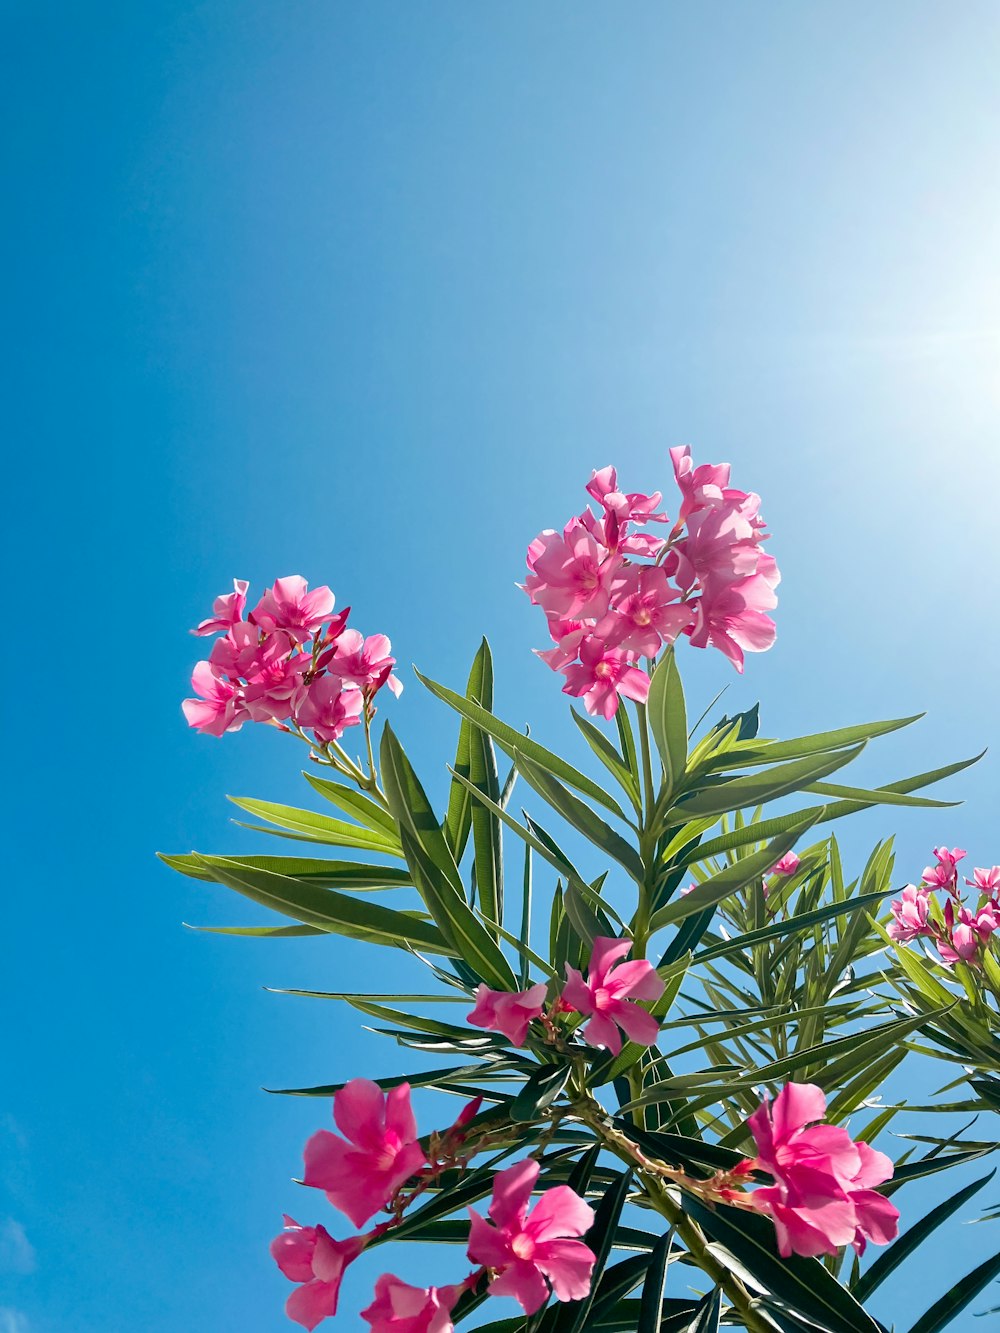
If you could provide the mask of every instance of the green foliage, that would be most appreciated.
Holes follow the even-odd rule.
[[[293,921],[291,925],[210,927],[219,932],[257,936],[334,935],[411,953],[428,966],[435,986],[426,994],[286,992],[345,1002],[402,1047],[434,1056],[435,1068],[379,1080],[484,1101],[465,1133],[471,1147],[420,1182],[418,1198],[378,1240],[464,1245],[463,1210],[489,1197],[496,1169],[527,1151],[541,1163],[539,1189],[566,1183],[597,1207],[587,1243],[598,1258],[588,1298],[482,1325],[496,1333],[712,1333],[719,1328],[875,1333],[882,1327],[862,1305],[986,1185],[987,1175],[931,1208],[866,1268],[839,1276],[840,1260],[779,1256],[771,1219],[727,1202],[721,1187],[753,1147],[745,1122],[765,1088],[775,1092],[788,1079],[818,1084],[827,1094],[829,1121],[842,1125],[868,1108],[867,1141],[878,1139],[904,1110],[874,1100],[887,1077],[915,1052],[931,1051],[969,1082],[961,1108],[1000,1111],[1000,1021],[980,980],[946,972],[910,950],[886,955],[884,900],[893,889],[892,841],[879,843],[858,876],[848,880],[834,835],[800,846],[818,827],[875,805],[941,806],[916,792],[968,766],[956,763],[873,789],[828,782],[873,740],[916,721],[912,716],[778,741],[760,737],[756,708],[691,735],[675,654],[668,650],[653,670],[647,705],[619,712],[613,734],[574,712],[574,721],[607,786],[494,715],[492,654],[483,641],[462,694],[420,677],[457,718],[458,734],[445,814],[438,815],[394,730],[383,727],[378,764],[356,788],[307,772],[310,789],[344,818],[242,797],[235,803],[273,833],[364,858],[165,855],[167,865],[195,879],[221,884]],[[597,936],[629,937],[634,958],[652,958],[666,988],[650,1009],[661,1027],[655,1047],[629,1042],[616,1055],[587,1046],[577,1021],[554,1008],[532,1024],[523,1048],[466,1022],[477,985],[513,992],[543,981],[554,1002],[567,967],[585,966]],[[994,1145],[951,1135],[919,1157],[904,1153],[885,1193],[987,1154]],[[978,1295],[1000,1268],[987,1263],[956,1283],[910,1331],[935,1333]],[[482,1282],[465,1293],[453,1317],[461,1325],[483,1307]],[[794,875],[775,875],[771,867],[794,846],[801,857]],[[329,1098],[344,1084],[333,1082],[283,1093]],[[520,814],[509,807],[516,776],[530,789]],[[513,761],[502,783],[495,750]],[[774,811],[773,802],[798,796],[791,809]]]

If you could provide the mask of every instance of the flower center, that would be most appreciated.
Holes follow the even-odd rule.
[[[374,1157],[374,1165],[378,1171],[387,1171],[392,1168],[402,1146],[397,1134],[390,1132],[385,1137],[381,1150]]]
[[[595,668],[594,672],[595,676],[601,679],[605,679],[609,677],[613,674],[613,667],[611,663],[602,660]]]
[[[518,1259],[525,1260],[530,1260],[535,1252],[535,1242],[529,1234],[525,1233],[521,1233],[514,1237],[511,1243],[511,1248],[514,1254]]]

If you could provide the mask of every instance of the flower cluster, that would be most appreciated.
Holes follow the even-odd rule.
[[[395,664],[389,639],[382,634],[366,637],[347,627],[349,607],[334,616],[335,595],[326,585],[310,591],[304,578],[296,575],[277,579],[250,612],[246,613],[248,582],[234,579],[234,592],[216,598],[211,616],[191,631],[198,636],[219,634],[208,657],[195,666],[191,682],[198,697],[184,700],[182,708],[190,727],[217,737],[238,729],[248,720],[311,733],[318,747],[336,743],[346,728],[371,719],[374,695],[386,684],[396,696],[403,688],[391,669]]]
[[[907,885],[890,905],[893,918],[887,933],[896,943],[907,943],[920,938],[926,939],[934,946],[942,963],[951,968],[959,961],[977,965],[995,933],[1000,932],[1000,866],[974,869],[973,878],[965,878],[965,885],[974,891],[977,901],[974,909],[967,904],[959,883],[958,863],[967,855],[963,849],[934,848],[935,864],[924,869],[920,885]],[[945,895],[943,906],[935,894],[940,891]]]
[[[891,1178],[894,1169],[890,1159],[863,1142],[855,1143],[845,1129],[822,1123],[827,1108],[823,1091],[813,1084],[786,1084],[773,1103],[766,1101],[747,1119],[757,1147],[757,1157],[742,1164],[745,1171],[761,1170],[773,1177],[774,1185],[757,1188],[749,1197],[750,1206],[772,1217],[781,1256],[835,1254],[842,1245],[851,1244],[860,1256],[869,1240],[881,1246],[896,1238],[899,1212],[875,1187]]]
[[[303,1227],[286,1215],[284,1231],[272,1242],[271,1252],[283,1274],[298,1285],[285,1304],[288,1317],[310,1330],[336,1312],[345,1269],[370,1242],[393,1228],[407,1207],[446,1166],[462,1165],[475,1150],[467,1141],[482,1098],[468,1104],[448,1132],[430,1137],[430,1155],[419,1139],[406,1082],[384,1093],[374,1082],[355,1078],[334,1096],[334,1119],[341,1136],[321,1129],[306,1143],[304,1184],[325,1191],[329,1202],[359,1228],[384,1208],[393,1216],[370,1231],[338,1242],[321,1226]],[[580,1240],[594,1222],[593,1210],[567,1185],[544,1190],[532,1210],[528,1207],[540,1173],[539,1163],[528,1157],[496,1175],[487,1219],[471,1208],[467,1256],[477,1267],[459,1284],[439,1287],[417,1288],[386,1272],[376,1281],[375,1300],[360,1314],[376,1333],[452,1333],[451,1312],[462,1294],[487,1279],[490,1294],[513,1296],[529,1316],[554,1295],[558,1301],[578,1300],[588,1294],[596,1255]]]
[[[775,560],[761,549],[766,537],[758,495],[731,488],[729,464],[694,466],[687,445],[670,450],[680,501],[678,517],[665,538],[637,529],[670,521],[659,509],[662,494],[622,493],[613,467],[595,471],[586,489],[599,508],[597,514],[589,505],[560,531],[545,530],[529,545],[524,591],[545,613],[554,647],[537,655],[566,678],[564,693],[583,698],[589,713],[612,717],[622,696],[644,702],[650,679],[639,663],[686,634],[695,647],[717,647],[742,671],[745,651],[764,651],[774,643],[775,625],[766,613],[776,605],[775,589],[780,578]]]
[[[656,1002],[664,992],[665,983],[648,961],[642,959],[619,963],[632,948],[631,940],[598,936],[594,942],[586,979],[578,969],[566,964],[567,983],[551,1005],[551,1013],[576,1013],[589,1019],[580,1033],[588,1043],[617,1055],[622,1047],[622,1034],[635,1043],[649,1046],[655,1042],[660,1027],[655,1017],[636,1001]],[[476,1005],[467,1018],[472,1025],[502,1033],[513,1045],[524,1045],[531,1022],[543,1016],[548,989],[543,983],[517,993],[494,991],[483,983],[476,990]]]

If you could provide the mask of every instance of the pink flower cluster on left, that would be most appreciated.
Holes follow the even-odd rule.
[[[330,1203],[359,1228],[385,1208],[391,1217],[368,1232],[337,1242],[323,1226],[302,1226],[286,1215],[284,1231],[272,1242],[271,1252],[281,1271],[297,1285],[285,1305],[289,1318],[310,1330],[337,1311],[342,1280],[349,1264],[371,1243],[394,1228],[411,1202],[446,1168],[463,1165],[476,1150],[470,1141],[481,1097],[468,1104],[447,1132],[430,1136],[431,1156],[419,1138],[406,1082],[385,1092],[369,1080],[353,1079],[334,1095],[334,1118],[340,1135],[321,1129],[306,1143],[304,1184],[324,1191]],[[560,1301],[578,1300],[588,1295],[596,1256],[580,1239],[594,1223],[593,1209],[571,1189],[561,1185],[543,1191],[533,1209],[528,1208],[541,1171],[538,1162],[528,1157],[496,1175],[487,1219],[471,1208],[467,1256],[477,1267],[457,1284],[420,1288],[386,1272],[376,1280],[374,1300],[360,1314],[376,1333],[452,1333],[451,1313],[461,1296],[487,1278],[490,1294],[513,1296],[530,1316],[553,1295]]]
[[[248,720],[311,733],[318,746],[336,742],[347,728],[372,717],[374,696],[385,685],[397,696],[403,687],[394,674],[390,640],[382,634],[365,637],[347,626],[350,607],[334,615],[335,596],[327,585],[310,591],[306,580],[297,575],[277,579],[247,614],[248,582],[234,579],[234,591],[216,598],[212,615],[191,631],[198,636],[219,635],[207,659],[196,664],[191,681],[197,696],[183,701],[182,707],[189,726],[216,737],[238,729]]]

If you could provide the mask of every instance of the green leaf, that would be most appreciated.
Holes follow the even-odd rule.
[[[444,827],[444,833],[457,864],[462,859],[471,827],[471,807],[469,794],[464,786],[453,779],[450,790],[448,807]],[[484,637],[471,667],[466,694],[468,699],[489,710],[493,707],[493,686],[492,659],[488,643]],[[470,778],[473,725],[463,717],[460,727],[454,769],[466,778]]]
[[[384,945],[403,948],[410,946],[446,956],[458,956],[455,947],[434,924],[384,906],[270,872],[249,868],[225,857],[206,856],[199,858],[210,878],[267,907],[329,932]]]
[[[410,877],[405,867],[369,865],[361,863],[312,858],[257,856],[243,857],[226,857],[227,862],[252,870],[259,870],[286,876],[320,887],[333,887],[361,891],[383,890],[412,885]],[[170,855],[159,853],[159,858],[170,867],[190,877],[210,882],[214,877],[203,868],[203,859],[196,854],[184,855]]]
[[[950,1325],[952,1321],[992,1280],[1000,1275],[1000,1252],[978,1266],[958,1282],[925,1312],[910,1329],[910,1333],[937,1333]]]
[[[813,819],[805,819],[773,839],[763,850],[745,857],[704,882],[685,896],[674,899],[654,913],[650,923],[651,932],[679,922],[717,904],[765,874],[813,823]]]
[[[724,1246],[764,1289],[778,1298],[793,1311],[800,1313],[814,1325],[820,1320],[824,1333],[878,1333],[878,1326],[853,1297],[816,1259],[794,1255],[785,1260],[777,1254],[773,1225],[764,1217],[724,1206],[709,1208],[697,1197],[685,1194],[684,1209],[718,1245]]]
[[[961,801],[944,801],[892,792],[886,789],[867,789],[822,782],[814,782],[802,788],[807,793],[846,799],[853,802],[862,801],[874,804],[900,806],[912,808],[945,808],[959,805]]]
[[[893,1271],[936,1230],[994,1177],[995,1170],[967,1186],[922,1217],[877,1258],[852,1288],[852,1293],[859,1302],[867,1301],[870,1296]]]
[[[298,925],[282,927],[226,927],[198,926],[184,923],[189,929],[205,933],[214,933],[233,936],[263,938],[278,938],[301,937],[324,935],[330,933],[322,928],[306,925]]]
[[[528,985],[530,959],[525,951],[530,948],[531,928],[532,874],[531,846],[526,844],[524,850],[524,864],[522,882],[522,894],[521,925],[519,939],[519,956],[518,983],[521,990],[526,989]]]
[[[434,1087],[456,1080],[460,1082],[465,1079],[483,1075],[484,1069],[482,1064],[455,1066],[370,1080],[385,1090],[407,1083],[412,1087]],[[310,1088],[284,1089],[264,1088],[269,1094],[278,1095],[331,1098],[346,1085],[346,1081],[325,1085],[318,1085]]]
[[[783,741],[766,742],[740,741],[727,753],[719,757],[718,762],[710,760],[708,766],[725,768],[750,766],[800,758],[852,746],[910,725],[924,717],[923,713],[910,717],[850,726],[822,733],[816,733]]]
[[[892,890],[887,890],[836,903],[829,903],[821,907],[733,938],[701,949],[694,956],[694,963],[702,963],[735,953],[743,953],[754,946],[785,935],[803,932],[816,925],[877,905]]]
[[[303,771],[303,776],[318,793],[337,807],[374,831],[383,831],[394,843],[397,838],[396,824],[388,810],[367,795],[344,784],[319,777],[307,771]]]
[[[510,1108],[511,1119],[518,1122],[529,1122],[539,1119],[548,1106],[560,1095],[569,1079],[572,1069],[568,1064],[550,1064],[541,1066],[533,1071],[515,1098]]]
[[[648,719],[656,746],[663,764],[666,786],[666,799],[680,788],[684,776],[687,759],[687,719],[684,695],[673,646],[667,648],[653,672],[646,706]]]
[[[998,1148],[1000,1144],[938,1155],[931,1155],[919,1160],[896,1165],[892,1180],[880,1187],[879,1192],[889,1197],[909,1181],[925,1177],[963,1165],[987,1155]]]
[[[453,945],[459,956],[488,984],[497,989],[516,990],[516,980],[508,962],[494,939],[468,906],[459,872],[447,842],[423,788],[390,726],[387,722],[383,730],[380,753],[382,777],[390,807],[399,825],[402,847],[416,887],[443,936]]]
[[[721,1289],[717,1288],[707,1293],[699,1303],[695,1316],[688,1327],[689,1333],[717,1333],[719,1326],[721,1314]]]
[[[887,794],[906,794],[945,779],[966,769],[979,761],[987,751],[984,750],[974,757],[919,774],[913,777],[901,780],[873,789],[869,798],[834,801],[828,806],[823,820],[829,820],[862,810],[883,802]],[[942,802],[946,806],[952,803]]]
[[[675,813],[688,817],[705,817],[763,804],[798,791],[809,789],[809,785],[852,762],[864,747],[859,745],[846,750],[827,755],[813,756],[777,765],[759,774],[734,778],[715,783],[692,795],[683,797]]]
[[[561,816],[594,845],[620,863],[638,883],[642,882],[644,871],[637,851],[563,784],[518,751],[514,754],[518,769],[527,781]]]
[[[636,1328],[636,1333],[661,1333],[662,1315],[662,1301],[673,1238],[672,1230],[661,1237],[655,1245],[646,1274],[642,1292],[639,1318]]]
[[[330,845],[368,850],[397,857],[402,856],[398,837],[301,809],[248,798],[228,797],[230,801],[244,811],[284,830],[299,840]]]
[[[643,1280],[650,1263],[650,1254],[640,1253],[622,1261],[610,1268],[606,1269],[595,1291],[589,1322],[591,1325],[600,1323],[602,1315],[611,1313],[618,1305],[624,1297],[628,1296]]]
[[[641,814],[641,799],[639,785],[634,775],[617,749],[601,730],[578,713],[574,708],[570,709],[572,717],[591,749],[623,789],[637,814]]]
[[[512,759],[517,750],[542,769],[605,807],[621,818],[625,818],[624,812],[615,800],[596,783],[556,755],[499,720],[487,709],[424,676],[414,668],[415,674],[432,693],[490,735]]]
[[[480,802],[472,802],[471,815],[477,895],[484,916],[503,925],[503,888],[502,827],[500,819]],[[468,724],[471,729],[469,763],[469,781],[494,803],[501,804],[501,790],[493,743],[489,736],[479,728]],[[492,703],[492,662],[488,645],[484,638],[480,652],[483,657],[484,699]]]

